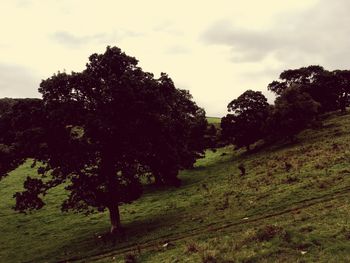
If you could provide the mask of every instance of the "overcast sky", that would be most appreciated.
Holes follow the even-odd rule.
[[[57,71],[82,71],[91,53],[103,53],[107,45],[118,46],[126,53],[137,58],[142,68],[159,76],[160,72],[168,73],[178,88],[189,89],[198,105],[205,108],[208,116],[222,116],[226,114],[226,107],[229,102],[248,89],[260,90],[272,100],[272,95],[266,91],[267,84],[278,78],[279,73],[286,69],[316,64],[321,65],[328,69],[350,69],[350,0],[230,0],[202,1],[176,0],[178,1],[155,0],[140,1],[99,0],[0,0],[0,97],[39,97],[37,90],[41,80],[49,77]]]

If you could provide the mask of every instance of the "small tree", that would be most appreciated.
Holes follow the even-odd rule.
[[[127,55],[115,47],[107,47],[105,54],[92,54],[85,70],[79,73],[59,73],[41,82],[39,90],[43,97],[32,105],[19,104],[11,113],[0,119],[0,127],[5,127],[8,131],[5,137],[1,133],[1,141],[4,149],[2,153],[9,160],[13,160],[10,166],[1,160],[1,174],[5,174],[28,158],[33,158],[38,171],[44,178],[27,178],[24,184],[25,191],[16,193],[16,209],[20,211],[31,209],[40,209],[44,204],[42,197],[51,188],[64,183],[69,193],[68,199],[63,202],[62,211],[74,210],[87,213],[95,210],[100,211],[109,210],[111,223],[111,233],[117,233],[121,227],[119,209],[120,204],[129,203],[142,196],[141,176],[152,174],[158,181],[179,185],[177,177],[179,169],[190,166],[203,154],[204,146],[202,138],[207,124],[204,111],[195,104],[187,91],[176,89],[170,78],[165,73],[158,79],[138,67],[136,59]],[[7,148],[12,150],[6,153]]]
[[[236,99],[232,101],[228,104],[228,111],[233,113],[227,114],[222,120],[221,125],[223,137],[230,141],[239,148],[245,146],[249,150],[251,144],[263,138],[263,125],[268,113],[268,105],[267,100],[263,94],[259,91],[248,90],[241,95]]]

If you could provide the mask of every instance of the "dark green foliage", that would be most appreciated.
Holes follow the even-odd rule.
[[[280,75],[280,81],[273,81],[268,85],[268,89],[272,91],[278,95],[282,95],[283,91],[292,85],[298,84],[304,88],[308,89],[310,85],[314,84],[317,80],[319,76],[325,72],[323,67],[319,66],[311,65],[313,66],[303,67],[298,69],[288,70],[283,71]]]
[[[214,124],[210,124],[207,129],[206,132],[205,139],[206,137],[207,148],[209,148],[213,150],[216,148],[220,147],[220,133],[219,129],[216,128]]]
[[[310,125],[314,121],[319,109],[320,104],[314,101],[309,94],[302,92],[298,85],[292,85],[284,90],[278,98],[276,99],[275,104],[270,110],[269,116],[266,122],[268,133],[267,131],[268,136],[275,138],[281,138],[285,137],[293,140],[295,135]]]
[[[19,164],[22,164],[27,157],[33,157],[40,152],[39,148],[43,147],[41,141],[43,133],[41,121],[44,116],[42,109],[42,101],[38,99],[21,99],[13,103],[12,107],[1,115],[0,128],[0,178],[7,175],[8,172],[18,167]],[[16,130],[12,128],[16,126]]]
[[[284,71],[280,75],[280,81],[274,81],[268,85],[268,89],[274,92],[278,95],[274,107],[271,107],[268,120],[266,124],[267,137],[270,139],[281,137],[288,137],[292,140],[296,134],[305,128],[313,124],[316,116],[321,113],[337,110],[346,111],[346,107],[350,105],[350,73],[346,70],[327,71],[322,66],[309,66],[297,69]]]
[[[208,147],[207,148],[214,150],[217,148],[223,147],[227,145],[229,143],[223,138],[222,134],[221,125],[222,118],[212,117],[207,117],[208,123],[209,124],[206,135]]]
[[[271,82],[268,86],[268,89],[279,95],[280,95],[289,87],[293,85],[298,85],[302,92],[308,93],[314,101],[320,103],[320,112],[326,112],[339,109],[344,112],[346,107],[350,105],[349,95],[350,93],[350,75],[348,70],[341,70],[329,71],[320,66],[312,66],[304,67],[297,69],[283,71],[280,75],[280,80]]]
[[[335,79],[332,84],[333,84],[337,94],[337,105],[340,110],[344,113],[346,110],[346,106],[347,108],[350,104],[350,71],[348,70],[336,70],[332,72],[333,78],[334,79]]]
[[[0,116],[1,116],[6,113],[10,111],[11,111],[12,107],[17,103],[17,101],[16,99],[8,98],[4,98],[0,99]]]
[[[24,187],[26,190],[22,192],[17,192],[14,196],[16,199],[16,204],[15,209],[20,211],[24,211],[34,209],[40,209],[44,206],[44,202],[42,200],[39,196],[41,193],[45,192],[45,188],[46,188],[42,180],[34,178],[28,177],[24,183]]]
[[[62,205],[62,211],[73,210],[88,213],[95,209],[99,211],[109,210],[113,230],[120,227],[119,204],[129,203],[141,196],[142,192],[141,177],[152,175],[158,183],[179,186],[180,180],[176,177],[180,169],[192,167],[197,158],[201,157],[204,151],[205,143],[204,137],[207,127],[205,112],[194,103],[188,91],[176,89],[171,79],[163,72],[158,80],[151,73],[143,72],[135,58],[128,56],[117,47],[107,47],[105,54],[92,54],[83,72],[59,73],[41,82],[40,90],[43,100],[26,100],[16,104],[11,112],[0,119],[1,132],[2,154],[5,158],[1,159],[1,175],[5,174],[27,158],[33,158],[38,171],[45,179],[32,179],[28,177],[25,183],[25,191],[16,194],[16,210],[40,209],[45,204],[40,200],[50,188],[63,184],[70,194]],[[11,161],[9,166],[4,160]]]
[[[267,100],[261,92],[257,91],[248,90],[241,95],[236,99],[232,101],[228,104],[228,111],[233,113],[227,114],[222,120],[221,125],[223,138],[224,138],[235,145],[239,148],[245,146],[249,150],[250,145],[264,137],[263,130],[263,126],[268,113],[268,105]]]
[[[319,73],[315,78],[312,83],[305,85],[299,85],[300,89],[304,92],[308,93],[311,97],[314,100],[320,104],[319,113],[323,113],[340,109],[340,105],[338,99],[339,101],[340,94],[337,89],[338,81],[337,77],[335,77],[334,72],[329,71],[325,70]]]

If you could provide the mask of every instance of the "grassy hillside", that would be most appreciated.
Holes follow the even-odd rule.
[[[209,124],[220,124],[221,122],[221,118],[217,117],[207,117],[207,120]]]
[[[103,235],[109,228],[108,214],[97,214],[87,217],[75,214],[60,214],[59,203],[65,196],[63,189],[54,189],[46,198],[47,207],[28,215],[17,214],[10,209],[14,202],[11,195],[20,189],[25,176],[33,173],[28,163],[20,167],[10,176],[0,182],[0,227],[2,231],[0,238],[0,262],[53,262],[61,260],[96,262],[123,262],[125,256],[142,262],[350,262],[350,115],[338,116],[334,114],[324,121],[324,127],[316,130],[307,130],[298,136],[298,142],[294,144],[285,144],[279,143],[252,153],[233,151],[232,147],[222,148],[215,152],[208,151],[205,158],[198,161],[195,169],[181,172],[183,187],[176,189],[146,189],[145,195],[139,201],[121,208],[122,221],[126,229],[126,237],[122,240],[109,240]],[[241,177],[237,166],[242,163],[246,166],[247,175]]]

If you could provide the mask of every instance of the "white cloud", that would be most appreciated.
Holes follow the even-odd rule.
[[[347,15],[350,5],[346,0],[328,1],[307,0],[303,1],[287,0],[265,0],[171,1],[152,0],[148,1],[95,0],[35,0],[21,0],[15,1],[5,0],[1,2],[0,15],[0,36],[0,64],[13,72],[12,78],[1,74],[0,96],[37,96],[37,90],[40,80],[47,78],[59,70],[78,71],[83,69],[88,58],[93,53],[103,53],[107,45],[118,46],[129,55],[137,57],[144,70],[152,72],[157,76],[161,72],[167,72],[177,85],[189,89],[198,103],[206,109],[208,116],[225,115],[227,103],[248,89],[265,90],[268,83],[277,78],[279,73],[284,69],[312,64],[322,64],[326,67],[337,68],[350,67],[347,49],[350,43],[348,36],[350,32],[349,19]],[[3,65],[18,65],[16,68]]]
[[[39,97],[39,93],[32,88],[34,87],[38,87],[40,80],[35,74],[35,73],[30,71],[30,70],[17,65],[12,65],[0,64],[0,91],[1,97],[23,98],[28,97]]]
[[[100,42],[107,37],[103,34],[99,34],[82,36],[76,36],[68,32],[64,31],[56,31],[52,36],[53,40],[57,42],[67,46],[68,47],[74,47],[78,48],[82,45],[91,42]]]
[[[346,26],[350,21],[347,11],[350,7],[350,3],[346,0],[340,0],[334,3],[327,1],[321,1],[309,9],[297,13],[293,12],[286,14],[277,18],[274,24],[267,28],[258,30],[246,29],[235,26],[228,21],[216,23],[210,26],[202,35],[202,40],[209,44],[217,44],[231,47],[231,59],[234,63],[249,62],[259,62],[264,63],[265,58],[269,56],[274,56],[276,60],[283,63],[287,66],[292,65],[303,65],[309,63],[313,64],[321,63],[327,66],[336,67],[350,66],[348,48],[350,41],[349,37],[350,31],[350,27]]]

